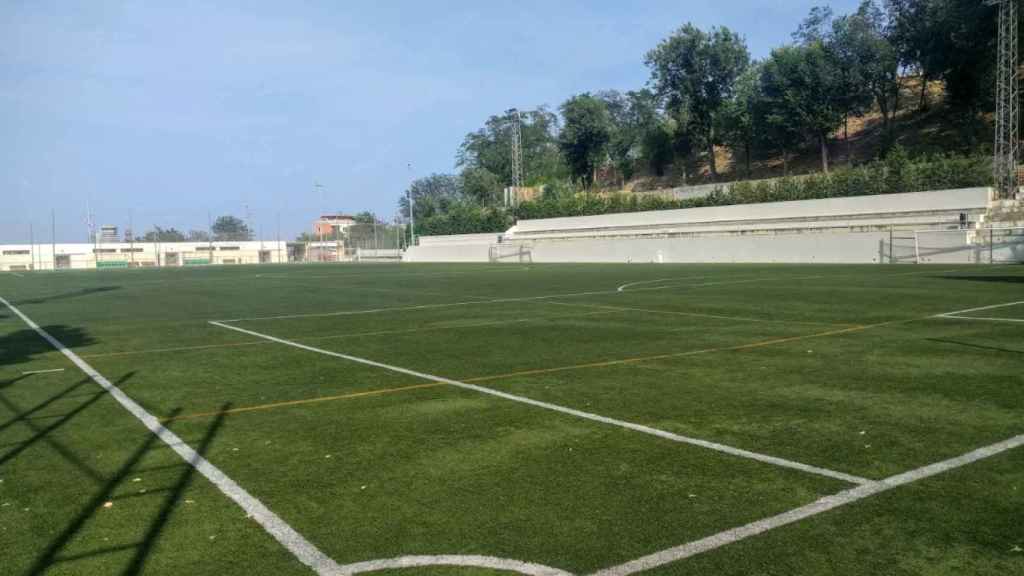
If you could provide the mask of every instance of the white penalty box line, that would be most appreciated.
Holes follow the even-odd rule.
[[[1005,308],[1016,306],[1024,305],[1024,301],[1012,302],[959,310],[935,315],[933,318],[941,318],[972,321],[986,321],[1001,322],[1024,323],[1024,318],[979,317],[975,316],[965,316],[965,314]]]
[[[219,321],[210,321],[210,324],[259,338],[311,352],[322,354],[419,378],[481,393],[573,416],[591,421],[627,429],[676,442],[692,445],[764,463],[839,480],[858,485],[871,485],[877,481],[854,475],[742,449],[706,440],[681,435],[647,426],[579,410],[452,379],[425,373],[380,362],[311,346],[271,335],[246,329]]]

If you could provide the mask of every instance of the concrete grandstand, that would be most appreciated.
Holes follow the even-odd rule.
[[[756,204],[520,221],[503,234],[432,237],[420,237],[420,244],[407,250],[404,260],[423,262],[503,261],[508,262],[681,262],[951,263],[1024,261],[1024,222],[992,222],[999,206],[990,187]]]

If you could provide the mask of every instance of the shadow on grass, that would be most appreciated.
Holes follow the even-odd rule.
[[[175,465],[183,469],[172,486],[133,496],[140,498],[163,497],[162,505],[146,526],[140,526],[136,532],[141,538],[130,544],[111,546],[71,555],[60,555],[61,552],[103,507],[104,503],[115,499],[115,492],[133,473],[138,473],[137,466],[148,453],[163,446],[157,435],[150,433],[140,445],[125,460],[117,471],[108,477],[81,510],[56,537],[52,540],[27,572],[25,576],[37,576],[45,573],[59,564],[72,573],[79,572],[68,565],[78,561],[134,549],[134,553],[120,573],[125,576],[141,574],[166,525],[179,505],[182,497],[195,478],[196,469],[184,462]],[[225,404],[206,430],[195,450],[201,456],[205,455],[224,422],[230,404]],[[182,411],[179,407],[170,414],[171,419]]]
[[[91,380],[83,379],[63,391],[53,395],[32,408],[23,409],[5,394],[0,393],[0,404],[13,413],[14,417],[0,425],[0,431],[18,423],[28,428],[33,433],[28,439],[10,444],[12,448],[0,455],[0,468],[39,442],[45,443],[63,458],[95,482],[101,484],[104,480],[103,475],[96,470],[71,449],[52,437],[55,432],[108,394],[101,389],[87,395],[74,407],[62,414],[46,426],[40,426],[32,416],[61,399],[66,399]],[[113,384],[121,388],[134,376],[133,372],[127,374]],[[6,383],[8,387],[28,377],[24,376]]]
[[[54,351],[53,346],[39,335],[35,330],[26,328],[0,336],[0,366],[12,365],[31,361],[36,356]],[[72,349],[93,344],[95,341],[84,329],[60,325],[43,326],[43,329],[67,347]]]
[[[1024,354],[1024,350],[1018,350],[1006,348],[976,344],[945,339],[933,338],[926,339],[932,342],[957,345],[967,347],[984,350],[1009,353]]]
[[[942,279],[967,281],[998,283],[1024,283],[1024,275],[974,275],[972,276],[941,276]]]
[[[99,293],[103,293],[120,289],[122,286],[102,286],[98,287],[85,288],[72,291],[22,300],[15,302],[14,305],[38,304],[81,297]]]

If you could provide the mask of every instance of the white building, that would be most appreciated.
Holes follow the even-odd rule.
[[[95,244],[22,244],[0,245],[0,271],[16,271],[66,269],[155,267],[175,267],[179,266],[281,263],[289,261],[286,242],[263,241],[215,242],[186,242],[164,243],[134,242],[103,242]]]

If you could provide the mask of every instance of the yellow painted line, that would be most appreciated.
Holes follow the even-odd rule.
[[[310,404],[395,393],[412,390],[446,386],[447,384],[435,382],[430,383],[383,389],[348,394],[272,403],[211,412],[196,413],[168,418],[161,421],[167,422],[217,416],[223,414],[233,414],[268,410],[283,407]]]
[[[862,331],[883,326],[909,322],[914,320],[901,320],[868,325],[861,325],[835,330],[806,335],[778,338],[734,346],[719,347],[682,352],[630,358],[564,366],[507,373],[462,380],[466,382],[483,382],[523,376],[528,376],[574,370],[612,366],[650,361],[685,357],[718,352],[737,351],[752,349],[791,342]]]
[[[772,339],[734,346],[713,348],[684,352],[623,359],[551,368],[524,371],[460,380],[464,382],[482,382],[507,378],[589,368],[594,368],[697,355],[716,352],[745,350],[789,342],[862,331],[874,328],[911,322],[921,318],[907,320],[891,321],[869,325],[861,325],[807,335]],[[441,382],[429,382],[429,383],[355,393],[298,400],[278,402],[226,410],[191,414],[165,419],[164,422],[212,417],[221,414],[235,414],[270,410],[278,408],[374,396],[413,390],[447,386]]]

